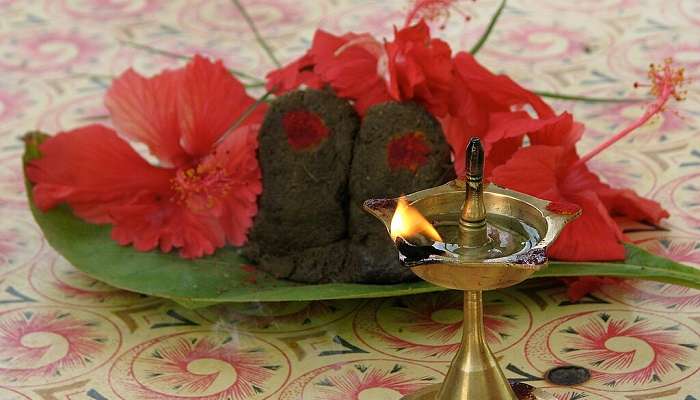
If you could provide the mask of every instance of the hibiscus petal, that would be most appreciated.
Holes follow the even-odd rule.
[[[588,191],[566,196],[567,200],[580,206],[583,212],[581,216],[567,225],[557,240],[548,250],[548,255],[553,258],[568,261],[602,261],[625,260],[625,250],[621,242],[623,238],[621,230],[609,215],[605,207],[596,194],[592,191]]]
[[[130,145],[118,136],[112,129],[99,125],[88,126],[59,134],[45,141],[40,147],[42,158],[31,162],[27,167],[27,176],[35,185],[33,191],[35,204],[42,210],[47,210],[62,202],[67,202],[78,216],[92,223],[111,222],[110,210],[113,206],[127,203],[135,196],[143,192],[156,193],[167,192],[174,171],[151,166],[133,150]]]
[[[365,111],[372,105],[391,100],[388,89],[383,77],[379,75],[378,67],[380,46],[369,34],[347,34],[342,37],[338,37],[321,30],[315,33],[311,52],[315,61],[314,72],[332,87],[339,97],[355,100],[355,108],[360,115],[364,115]]]
[[[553,258],[572,261],[597,260],[617,260],[624,259],[624,248],[621,243],[622,233],[594,191],[594,186],[589,185],[587,181],[596,177],[585,170],[570,170],[571,160],[571,153],[560,147],[536,145],[518,150],[508,162],[494,169],[491,179],[494,183],[538,197],[552,201],[574,203],[582,208],[582,216],[567,225],[557,241],[549,249],[548,254]]]
[[[149,251],[159,247],[161,251],[168,252],[175,248],[180,249],[180,255],[185,258],[195,258],[213,254],[216,249],[225,246],[225,235],[217,219],[193,213],[176,203],[166,201],[150,196],[143,196],[131,204],[113,208],[112,213],[114,224],[112,231],[112,238],[122,245],[132,244],[138,251]]]
[[[188,154],[195,157],[203,157],[209,153],[213,145],[238,119],[248,107],[255,103],[254,99],[248,96],[242,84],[232,76],[220,60],[214,63],[200,56],[195,56],[191,62],[186,66],[183,76],[182,85],[178,97],[178,112],[180,127],[182,133],[181,144]],[[260,122],[264,116],[266,105],[261,103],[250,116],[246,118],[241,125]]]
[[[392,97],[398,101],[414,100],[422,104],[435,116],[443,117],[447,114],[453,89],[453,79],[451,57],[451,49],[447,43],[439,39],[430,39],[430,29],[423,20],[417,24],[395,31],[395,40],[385,44],[387,59],[389,90]]]
[[[468,87],[472,91],[489,98],[497,104],[510,106],[528,104],[532,106],[540,118],[552,118],[555,114],[551,107],[544,102],[539,96],[521,87],[506,75],[495,75],[478,63],[474,57],[470,54],[465,52],[460,52],[454,57],[453,62],[455,72]]]
[[[182,71],[166,71],[151,78],[146,78],[130,69],[117,78],[113,82],[105,97],[105,104],[109,111],[114,125],[120,133],[131,139],[146,144],[151,152],[166,166],[173,166],[181,164],[188,157],[180,145],[180,132],[176,107],[177,89],[181,83]]]
[[[594,189],[608,210],[615,215],[623,215],[628,217],[637,221],[644,221],[653,224],[659,224],[661,219],[671,216],[658,202],[644,198],[638,195],[632,189],[615,189],[606,184],[602,183]]]
[[[559,146],[566,148],[574,146],[577,141],[581,138],[584,130],[584,125],[573,121],[573,117],[570,113],[564,112],[558,116],[548,119],[547,122],[535,130],[531,131],[528,135],[532,144],[540,145]]]
[[[562,153],[562,148],[547,146],[529,146],[518,150],[506,163],[495,168],[490,176],[490,180],[497,184],[508,188],[552,201],[565,201],[558,189],[557,180],[558,162]]]
[[[242,245],[246,242],[248,230],[252,227],[254,217],[257,213],[257,198],[262,192],[262,175],[256,155],[258,144],[256,127],[248,127],[235,132],[223,143],[219,146],[214,157],[218,158],[218,163],[226,169],[232,178],[230,193],[223,201],[224,209],[219,221],[226,235],[227,241],[231,244],[238,246]]]

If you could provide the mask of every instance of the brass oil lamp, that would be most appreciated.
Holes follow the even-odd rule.
[[[519,283],[547,265],[546,248],[555,240],[566,224],[577,217],[581,211],[562,213],[548,209],[550,202],[490,184],[484,191],[483,183],[484,153],[479,138],[472,138],[467,147],[467,163],[466,180],[457,179],[437,187],[417,192],[398,199],[368,199],[364,204],[365,209],[385,224],[398,250],[400,262],[422,279],[438,286],[464,291],[463,336],[460,347],[452,362],[444,381],[404,397],[403,400],[505,400],[542,399],[555,400],[554,396],[522,383],[509,384],[486,341],[483,322],[482,291],[508,287]]]

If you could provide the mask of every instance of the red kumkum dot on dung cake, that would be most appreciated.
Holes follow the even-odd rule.
[[[285,113],[282,119],[282,123],[290,146],[296,150],[304,150],[318,146],[329,135],[329,131],[319,116],[311,112],[303,110],[291,111]]]
[[[418,168],[426,164],[431,150],[425,140],[425,136],[419,132],[412,132],[393,138],[387,145],[387,160],[392,170],[397,170],[403,168],[415,173]]]

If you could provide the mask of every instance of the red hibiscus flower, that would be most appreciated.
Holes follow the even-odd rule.
[[[396,101],[415,101],[425,106],[427,110],[437,117],[442,117],[447,115],[453,80],[452,74],[451,49],[447,43],[438,39],[430,39],[430,29],[422,19],[418,24],[395,31],[395,40],[385,44],[387,60],[389,92]]]
[[[573,163],[578,159],[573,152],[559,146],[535,145],[519,149],[507,163],[494,169],[490,179],[496,184],[552,201],[578,204],[583,210],[582,216],[570,223],[562,233],[557,241],[549,248],[548,253],[553,258],[575,261],[592,260],[620,260],[625,258],[624,248],[620,242],[623,238],[621,230],[611,217],[596,191],[600,186],[607,186],[584,166],[572,168]]]
[[[45,141],[40,147],[42,157],[27,166],[27,177],[35,184],[33,192],[35,203],[43,211],[65,201],[77,215],[91,223],[112,223],[112,237],[122,245],[133,244],[136,249],[146,251],[158,247],[165,252],[177,247],[183,257],[198,257],[212,253],[227,243],[241,245],[257,211],[256,199],[261,190],[261,175],[256,157],[257,130],[266,109],[262,105],[237,125],[233,132],[225,134],[254,102],[220,62],[213,63],[197,55],[186,67],[146,79],[130,69],[114,81],[106,96],[106,104],[115,127],[123,137],[145,144],[159,162],[157,166],[145,161],[115,130],[99,125],[91,125],[59,134]]]
[[[379,72],[380,65],[379,60],[383,52],[381,45],[371,35],[349,33],[342,36],[335,36],[322,30],[317,30],[314,36],[312,46],[306,54],[283,68],[270,72],[267,76],[267,88],[279,94],[294,90],[303,85],[312,88],[320,88],[328,84],[339,96],[353,101],[357,111],[361,116],[372,105],[391,100],[387,88],[386,82]]]
[[[360,116],[371,106],[394,99],[398,101],[417,101],[438,117],[447,115],[452,88],[452,75],[451,52],[448,44],[438,39],[431,39],[429,27],[422,21],[415,25],[395,31],[395,40],[383,45],[370,35],[349,33],[342,36],[336,36],[322,30],[316,30],[311,48],[305,55],[286,66],[267,74],[267,88],[279,94],[295,89],[303,85],[314,88],[329,85],[339,96],[353,101]]]
[[[335,91],[339,97],[353,100],[356,109],[360,115],[364,115],[367,109],[374,105],[391,100],[387,88],[387,84],[384,79],[380,59],[383,51],[380,44],[370,34],[347,34],[341,37],[337,37],[320,30],[318,30],[314,38],[312,50],[316,64],[314,72],[320,75]]]
[[[540,123],[529,117],[526,111],[512,113],[513,109],[531,107],[540,119],[555,119],[554,111],[537,95],[523,88],[505,75],[495,75],[478,63],[470,53],[460,52],[453,59],[454,78],[451,84],[449,107],[449,115],[441,119],[443,130],[455,156],[455,171],[461,175],[464,170],[464,153],[468,139],[473,136],[479,136],[484,143],[488,162],[487,169],[491,169],[507,159],[521,145],[523,135],[530,130],[541,128]],[[557,121],[551,120],[544,124],[553,123]]]
[[[497,184],[553,201],[578,204],[583,210],[582,216],[568,225],[548,252],[551,256],[558,259],[575,261],[598,260],[624,260],[623,233],[610,215],[619,215],[654,224],[670,215],[656,202],[642,198],[630,189],[615,189],[602,182],[586,167],[586,162],[645,123],[664,108],[669,99],[682,97],[679,87],[683,82],[683,70],[672,68],[670,60],[663,66],[653,66],[650,75],[652,82],[652,92],[658,98],[648,106],[642,117],[582,157],[577,156],[574,144],[580,135],[581,126],[565,118],[530,134],[532,146],[520,149],[504,164],[494,169],[490,179]]]

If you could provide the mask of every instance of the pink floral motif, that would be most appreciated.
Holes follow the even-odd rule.
[[[63,70],[83,64],[95,59],[101,49],[95,41],[77,33],[50,31],[39,33],[34,32],[26,37],[7,37],[0,39],[0,50],[12,56],[0,58],[0,70],[14,72],[31,73]]]
[[[485,47],[483,52],[522,61],[541,61],[555,58],[559,59],[572,57],[583,52],[586,46],[582,40],[581,33],[556,26],[529,24],[511,31],[498,41],[499,46]]]
[[[27,205],[27,201],[25,191],[23,172],[20,165],[16,161],[19,156],[14,154],[9,157],[0,161],[0,209],[26,209]]]
[[[199,0],[182,7],[179,16],[179,21],[181,25],[203,32],[220,31],[239,34],[246,36],[250,35],[250,30],[235,6],[228,0]],[[309,13],[320,12],[319,7],[300,7],[293,3],[282,0],[258,0],[258,1],[246,3],[246,9],[263,36],[267,37],[282,34],[286,31],[294,31],[310,17]]]
[[[265,368],[265,356],[249,349],[242,350],[232,346],[223,345],[207,338],[202,338],[198,340],[188,340],[184,338],[178,338],[175,342],[160,348],[148,358],[143,361],[152,367],[144,370],[149,375],[148,382],[153,385],[161,385],[176,388],[183,393],[205,391],[218,379],[219,373],[201,374],[196,374],[189,371],[188,366],[191,362],[202,359],[220,360],[234,367],[236,374],[235,382],[223,393],[218,393],[214,396],[202,397],[197,399],[245,399],[255,394],[257,389],[263,386],[265,382],[272,374],[272,368]]]
[[[601,290],[607,296],[633,306],[649,308],[665,311],[673,310],[675,312],[692,312],[700,310],[700,293],[696,290],[685,287],[670,284],[648,281],[626,280],[618,284],[602,286]]]
[[[71,129],[78,120],[81,123],[87,123],[99,121],[102,123],[109,124],[106,117],[108,113],[102,102],[102,95],[91,94],[87,96],[73,98],[69,101],[59,103],[45,111],[38,120],[37,124],[37,128],[44,131],[55,132]]]
[[[407,375],[400,371],[389,370],[359,365],[355,369],[346,369],[342,375],[331,375],[320,385],[315,400],[359,400],[361,393],[369,389],[379,388],[386,389],[405,395],[412,393],[425,386],[429,382],[421,382]]]
[[[632,7],[638,3],[638,0],[588,0],[581,2],[577,2],[573,1],[569,2],[564,2],[557,0],[545,0],[552,8],[561,10],[583,12],[581,13],[602,12],[608,12],[612,9],[617,10],[623,10],[629,7]]]
[[[0,269],[4,266],[9,263],[9,259],[11,255],[16,249],[15,243],[17,239],[17,235],[15,233],[8,231],[0,231]]]
[[[604,127],[604,129],[598,129],[592,124],[587,127],[586,135],[593,139],[600,140],[606,138],[611,131],[615,131],[631,123],[644,113],[644,108],[638,104],[632,103],[625,103],[621,104],[606,105],[602,107],[596,112],[591,112],[584,115],[584,118],[592,120],[599,121],[598,126]],[[626,139],[629,143],[636,143],[645,144],[672,139],[674,134],[688,129],[688,124],[693,117],[684,112],[682,118],[677,111],[670,108],[660,112],[648,126],[641,129],[633,135]]]
[[[385,332],[380,335],[392,348],[401,349],[405,353],[412,353],[436,356],[442,356],[452,354],[459,348],[463,322],[462,314],[463,302],[462,296],[457,296],[452,293],[440,293],[435,295],[425,296],[413,296],[402,298],[405,307],[395,307],[394,312],[394,322],[407,331],[432,340],[437,344],[431,345],[415,343]],[[504,316],[506,310],[503,305],[486,303],[484,307],[484,324],[486,339],[491,344],[496,344],[502,341],[501,334],[515,326],[514,321]],[[456,313],[460,317],[450,320],[441,320],[437,313],[446,310]]]
[[[0,208],[5,207],[5,213],[0,217],[2,221],[0,229],[0,278],[4,275],[13,273],[18,269],[28,265],[37,255],[41,253],[44,243],[43,235],[35,223],[26,220],[25,214],[9,214],[7,211],[13,203],[0,198]]]
[[[672,259],[679,262],[695,264],[700,265],[700,242],[694,240],[678,241],[662,239],[646,242],[643,246],[649,251],[655,254]]]
[[[261,339],[236,332],[232,334],[212,331],[194,331],[164,336],[139,344],[120,357],[110,371],[110,380],[113,390],[123,399],[172,400],[183,399],[198,400],[239,400],[268,399],[279,390],[289,375],[289,361],[277,347]]]
[[[0,387],[0,397],[4,400],[31,400],[31,398],[24,395],[11,389],[7,388]],[[0,1],[0,6],[2,6],[2,1]]]
[[[661,60],[671,58],[686,68],[688,78],[693,79],[697,79],[700,75],[700,48],[699,44],[692,42],[681,42],[679,43],[667,42],[650,52],[652,58]]]
[[[113,0],[59,0],[58,4],[63,11],[72,17],[78,19],[84,19],[88,21],[104,21],[117,19],[137,17],[151,13],[161,8],[163,0],[147,0],[135,1]]]
[[[42,259],[32,267],[29,277],[29,282],[32,288],[42,295],[60,304],[71,304],[90,307],[104,307],[127,306],[132,305],[137,301],[148,302],[149,298],[144,295],[115,288],[99,281],[81,272],[63,258],[54,255]]]
[[[0,321],[0,377],[0,381],[24,382],[30,379],[44,379],[59,376],[67,370],[90,366],[100,354],[107,349],[107,338],[94,323],[76,318],[68,311],[50,311],[34,312],[28,310],[22,313],[16,312]]]
[[[541,388],[551,394],[558,400],[613,400],[609,398],[609,397],[587,391],[583,391],[581,390],[568,388],[560,386],[554,387],[547,387]]]
[[[360,400],[399,399],[405,394],[419,390],[426,386],[439,382],[444,374],[436,369],[417,362],[399,361],[389,358],[378,359],[374,357],[370,359],[354,359],[350,361],[335,362],[309,371],[297,377],[283,388],[278,400]]]
[[[567,353],[567,358],[593,367],[591,374],[593,380],[614,386],[621,384],[642,384],[660,380],[663,376],[682,365],[688,365],[691,348],[683,346],[684,340],[672,326],[665,326],[643,319],[632,322],[604,315],[599,318],[590,318],[587,323],[572,329],[574,333],[563,352]],[[634,342],[627,345],[625,349],[612,349],[611,340],[618,338]],[[650,360],[638,360],[647,345],[654,354]],[[642,366],[637,368],[640,362]]]
[[[319,28],[332,33],[349,32],[356,32],[371,31],[378,38],[385,37],[390,38],[393,33],[393,29],[405,16],[405,10],[394,6],[400,3],[388,2],[368,2],[359,7],[355,7],[349,10],[342,10],[336,13],[324,16],[320,22]]]
[[[7,91],[0,91],[0,122],[5,122],[10,121],[21,113],[23,107],[27,100],[23,93],[11,93]]]
[[[623,165],[615,163],[607,162],[600,158],[591,160],[588,164],[589,168],[603,178],[605,182],[614,188],[634,187],[635,180],[629,177],[630,170]]]
[[[696,25],[700,25],[700,8],[695,0],[675,0],[677,1],[668,2],[664,4],[669,7],[676,7],[681,15],[688,19],[692,24]]]

